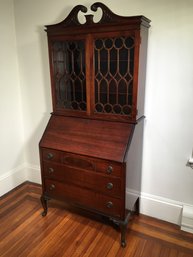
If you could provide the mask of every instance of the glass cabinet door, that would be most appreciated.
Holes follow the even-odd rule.
[[[66,40],[64,41],[58,40],[52,42],[52,68],[54,88],[55,104],[56,109],[76,110],[81,111],[86,111],[87,107],[86,100],[86,86],[85,63],[85,44],[84,40]]]
[[[95,113],[103,113],[125,115],[131,115],[132,109],[133,76],[134,72],[134,37],[130,36],[121,36],[117,37],[99,38],[94,39],[94,65],[95,69],[94,74],[95,100]]]

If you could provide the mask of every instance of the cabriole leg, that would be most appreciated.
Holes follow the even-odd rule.
[[[121,236],[121,245],[123,248],[126,247],[126,237],[127,223],[124,222],[120,224]]]
[[[44,210],[42,213],[42,215],[43,217],[47,215],[48,205],[48,198],[42,195],[40,199],[42,204],[42,206]]]
[[[138,215],[139,215],[140,202],[139,198],[138,198],[135,204],[135,214]]]
[[[127,227],[129,220],[131,216],[131,212],[129,211],[124,221],[120,221],[121,238],[121,245],[123,248],[126,247],[126,237]]]

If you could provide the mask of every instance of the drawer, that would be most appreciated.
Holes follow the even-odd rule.
[[[96,166],[95,161],[94,159],[83,156],[78,155],[76,154],[72,154],[64,152],[62,154],[62,163],[66,165],[79,168],[84,169],[95,171],[96,170]]]
[[[93,210],[99,213],[102,213],[110,216],[115,217],[123,218],[125,205],[124,203],[124,199],[119,199],[111,197],[95,192],[91,190],[81,188],[74,185],[71,185],[67,183],[63,183],[48,179],[46,179],[45,182],[45,193],[47,196],[62,200],[70,201],[70,202],[91,210]]]
[[[103,159],[98,159],[82,156],[74,154],[67,153],[63,152],[62,157],[62,163],[67,165],[70,166],[81,168],[94,171],[101,172],[106,174],[115,176],[120,177],[122,173],[122,164],[117,163],[112,161],[113,162],[102,160]]]
[[[91,171],[87,170],[79,169],[72,167],[64,165],[47,162],[44,162],[44,173],[46,177],[60,181],[62,181],[68,183],[73,184],[96,191],[101,192],[105,194],[120,198],[121,197],[123,197],[124,191],[122,194],[121,187],[121,179],[116,177],[110,176],[104,174]]]
[[[98,172],[113,176],[120,177],[122,176],[123,164],[111,161],[108,161],[100,159],[93,158],[65,152],[49,149],[43,149],[42,152],[43,160],[45,161],[56,162],[64,164],[68,166],[74,167],[76,168],[89,170]]]

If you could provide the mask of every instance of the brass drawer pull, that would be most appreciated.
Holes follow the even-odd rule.
[[[113,204],[110,200],[108,203],[107,201],[106,207],[110,209],[111,208],[113,207]]]
[[[108,174],[111,174],[113,170],[113,167],[112,166],[108,166],[107,171]]]
[[[51,174],[54,172],[54,169],[50,167],[49,169],[48,167],[48,173]]]
[[[113,183],[108,183],[106,187],[107,189],[111,190],[113,187]]]
[[[51,191],[55,189],[55,185],[53,184],[51,184],[49,188],[50,190]]]
[[[47,155],[47,159],[50,160],[55,156],[51,153],[48,153]]]

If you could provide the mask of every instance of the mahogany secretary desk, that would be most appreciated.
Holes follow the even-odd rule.
[[[84,15],[85,22],[80,24],[78,14],[87,12],[87,8],[81,5],[75,6],[65,20],[57,24],[46,26],[48,41],[52,92],[53,112],[41,140],[39,145],[40,153],[42,184],[42,192],[41,201],[44,209],[43,216],[47,214],[47,203],[49,199],[57,199],[71,203],[77,206],[109,218],[120,226],[122,248],[126,245],[125,235],[127,226],[131,213],[139,203],[139,199],[141,175],[141,164],[143,129],[145,76],[148,30],[150,21],[143,16],[124,17],[116,15],[102,3],[96,2],[91,7],[92,14]],[[102,10],[102,16],[99,22],[94,22],[93,17],[98,8]],[[129,189],[126,198],[126,188]]]

